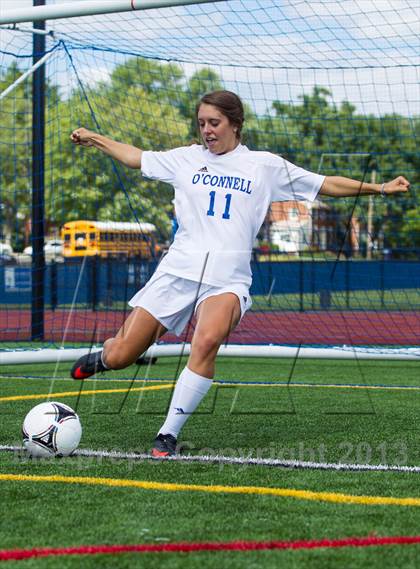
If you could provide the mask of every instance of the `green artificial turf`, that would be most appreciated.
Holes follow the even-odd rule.
[[[420,387],[417,362],[281,360],[219,359],[216,381],[255,382],[259,385],[217,383],[182,431],[182,440],[192,454],[216,454],[316,461],[420,466],[418,427],[420,389],[402,389],[397,387]],[[349,504],[267,495],[174,491],[28,481],[0,481],[2,504],[0,516],[1,549],[111,544],[168,543],[185,541],[284,540],[336,539],[367,536],[417,535],[420,518],[419,506]],[[69,365],[16,366],[0,368],[1,398],[42,395],[42,399],[0,399],[1,445],[21,445],[20,428],[25,415],[35,404],[48,399],[47,393],[75,393],[52,397],[77,409],[84,429],[80,448],[146,452],[162,422],[171,394],[170,382],[184,362],[164,357],[149,369],[134,367],[79,384],[67,379]],[[81,476],[180,484],[266,487],[340,493],[351,495],[419,498],[418,472],[340,472],[329,470],[275,468],[262,466],[149,461],[74,456],[64,459],[30,460],[19,452],[0,452],[0,474]],[[15,568],[78,567],[167,567],[280,568],[356,566],[416,567],[420,551],[417,545],[287,551],[126,554],[116,556],[68,557],[36,559],[8,563]],[[124,393],[84,393],[104,389],[130,390]],[[156,391],[135,391],[152,385],[164,388]]]

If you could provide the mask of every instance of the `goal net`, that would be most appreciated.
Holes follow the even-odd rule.
[[[239,93],[247,108],[243,142],[251,149],[270,151],[312,171],[380,183],[402,174],[412,182],[410,194],[385,200],[381,197],[274,203],[256,240],[253,256],[253,306],[228,341],[239,354],[241,346],[263,347],[245,354],[260,355],[304,353],[343,357],[419,357],[419,210],[415,189],[419,179],[419,156],[415,138],[420,135],[419,64],[417,47],[418,13],[415,0],[384,0],[379,5],[361,0],[325,1],[226,0],[103,14],[82,15],[77,10],[94,2],[73,2],[72,14],[59,13],[60,2],[48,7],[57,11],[47,18],[41,62],[34,66],[33,37],[43,34],[22,16],[23,8],[0,16],[0,299],[0,362],[40,360],[39,348],[88,348],[115,334],[127,314],[127,301],[148,279],[172,240],[175,223],[171,187],[141,177],[139,171],[128,170],[96,150],[73,147],[68,135],[80,125],[147,150],[167,150],[196,140],[195,103],[205,92],[223,88]],[[43,166],[42,232],[34,229],[33,173],[33,89],[35,72],[44,68],[45,130]],[[112,254],[94,248],[99,222],[153,224],[153,244],[143,256],[127,244],[135,238],[129,229],[117,237],[112,231],[101,233],[100,240],[127,242]],[[76,221],[92,222],[92,229],[79,230],[74,247],[65,251],[64,225]],[[193,323],[181,338],[168,334],[161,339],[167,354],[191,338]],[[45,264],[33,262],[38,238],[43,241]],[[34,277],[41,270],[40,303],[34,299]],[[108,2],[117,11],[123,2]],[[28,5],[31,20],[37,9]]]

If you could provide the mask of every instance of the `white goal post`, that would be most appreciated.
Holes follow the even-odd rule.
[[[17,87],[35,72],[39,67],[43,65],[55,54],[54,50],[44,56],[35,64],[18,78],[15,82],[7,87],[4,91],[0,93],[0,101],[8,95]]]
[[[392,360],[419,361],[419,353],[417,349],[413,348],[395,349],[388,352],[361,347],[341,346],[324,348],[291,346],[259,345],[222,345],[218,352],[218,357],[229,357],[252,358],[260,357],[267,358],[318,359],[365,360]],[[43,363],[51,363],[58,364],[68,362],[73,362],[84,355],[102,350],[102,346],[94,346],[90,348],[83,348],[39,349],[0,351],[0,365],[9,365]],[[153,344],[143,355],[148,358],[157,357],[176,357],[189,356],[191,349],[191,344]]]
[[[110,13],[136,11],[195,4],[212,3],[223,1],[224,0],[112,0],[102,1],[93,0],[85,2],[81,1],[71,2],[63,4],[39,6],[30,8],[11,10],[0,14],[0,25],[21,23],[24,22],[31,22],[74,17],[97,15]]]

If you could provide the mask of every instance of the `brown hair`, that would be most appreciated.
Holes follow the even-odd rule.
[[[207,104],[215,106],[221,113],[227,117],[231,125],[237,127],[236,134],[237,139],[241,139],[241,132],[244,120],[244,108],[241,100],[235,93],[225,90],[218,90],[206,94],[200,99],[196,107],[196,118],[201,104]]]

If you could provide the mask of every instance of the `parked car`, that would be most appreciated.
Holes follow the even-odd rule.
[[[14,256],[9,253],[5,251],[6,252],[0,252],[0,266],[11,265],[15,265],[17,264],[17,260]]]
[[[46,242],[44,246],[44,253],[49,254],[62,255],[63,251],[63,241],[59,239],[55,239],[57,240],[51,240]]]
[[[13,251],[11,245],[7,243],[0,242],[0,254],[6,253],[10,255],[13,255]]]
[[[45,242],[44,247],[44,251],[46,258],[51,258],[58,257],[62,256],[63,250],[63,241],[59,239],[49,240]],[[33,252],[32,246],[28,246],[22,251],[26,255],[32,255],[32,250]]]
[[[13,252],[13,250],[10,244],[6,243],[0,242],[0,264],[1,266],[8,265],[15,265],[17,264],[17,260]]]

